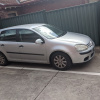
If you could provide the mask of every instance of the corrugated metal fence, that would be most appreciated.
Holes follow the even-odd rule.
[[[80,33],[85,34],[91,37],[94,41],[96,45],[100,45],[100,34],[99,36],[100,30],[99,31],[100,25],[100,9],[99,11],[100,7],[100,2],[96,2],[94,3],[78,6],[67,8],[51,11],[47,12],[43,11],[38,12],[24,15],[11,18],[1,20],[0,24],[2,28],[11,26],[23,24],[36,23],[46,23],[57,26],[61,29],[65,31],[71,31]]]
[[[1,20],[2,27],[1,25],[2,29],[3,28],[12,26],[25,24],[36,23],[44,23],[45,21],[45,11],[39,11],[41,12],[32,13],[19,16],[14,17]]]

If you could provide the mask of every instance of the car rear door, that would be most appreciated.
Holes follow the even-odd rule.
[[[42,39],[42,37],[41,37],[36,33],[33,31],[26,29],[20,29],[18,30],[19,36],[19,40],[18,44],[19,42],[19,47],[21,60],[25,61],[34,62],[46,62],[46,52],[45,43],[41,44],[37,44],[35,43],[36,39]]]
[[[8,60],[16,60],[20,59],[20,57],[18,53],[19,51],[18,42],[17,44],[17,40],[16,36],[17,38],[16,30],[14,29],[10,29],[8,30],[2,31],[0,35],[0,51],[2,52],[7,56]]]

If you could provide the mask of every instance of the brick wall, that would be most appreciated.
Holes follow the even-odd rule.
[[[98,0],[89,0],[90,4],[92,2],[100,1]]]
[[[16,13],[17,15],[21,15],[22,13],[20,9],[18,8],[14,8],[16,9],[9,9],[3,10],[5,9],[0,10],[0,19],[9,18],[8,14],[12,13]]]
[[[7,18],[7,14],[3,11],[0,11],[0,19],[5,18]]]
[[[6,5],[7,4],[18,4],[16,0],[0,0],[0,3],[2,3]]]
[[[8,18],[7,13],[11,10],[12,11],[17,11],[17,14],[20,15],[34,12],[44,10],[45,9],[47,11],[53,10],[57,9],[64,8],[72,6],[74,6],[87,3],[96,1],[100,1],[100,0],[41,0],[41,2],[36,2],[38,3],[34,2],[36,3],[31,3],[23,6],[15,9],[16,8],[8,9],[10,10],[1,11],[0,12],[0,17],[3,18]],[[5,2],[9,4],[10,2],[11,4],[11,2],[15,4],[16,2],[17,4],[16,0],[1,0],[4,4]]]
[[[20,11],[24,14],[38,11],[44,10],[44,9],[48,11],[51,10],[53,10],[67,7],[72,6],[83,4],[85,4],[85,0],[50,0],[46,1],[40,2],[33,4],[35,3],[29,4],[31,5],[24,6],[20,9],[23,11]]]

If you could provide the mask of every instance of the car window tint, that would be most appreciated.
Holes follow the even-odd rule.
[[[16,30],[7,30],[2,32],[1,32],[0,36],[0,40],[3,41],[16,41]]]
[[[37,38],[38,39],[41,37],[39,35],[34,32],[30,30],[25,29],[21,29],[20,31],[19,29],[19,37],[21,42],[35,42]]]

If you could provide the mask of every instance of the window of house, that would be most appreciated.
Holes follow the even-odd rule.
[[[0,40],[3,41],[16,41],[16,30],[7,30],[2,32],[1,32],[0,36]]]
[[[14,17],[18,15],[15,13],[11,13],[7,15],[10,17]]]
[[[34,32],[30,30],[25,29],[21,29],[20,31],[19,29],[19,37],[21,42],[31,42],[35,43],[36,39],[42,38],[40,36]]]

